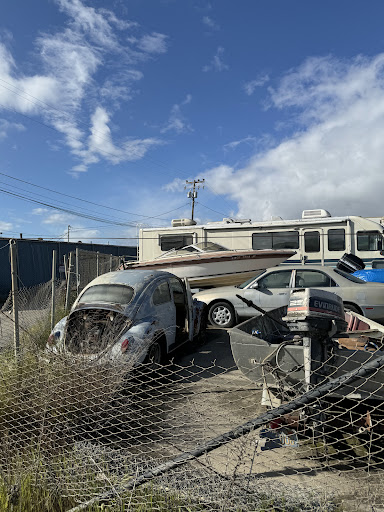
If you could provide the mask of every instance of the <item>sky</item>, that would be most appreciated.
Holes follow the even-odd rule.
[[[335,215],[384,216],[381,193],[384,180],[384,3],[380,0],[347,0],[312,2],[305,0],[109,0],[11,0],[0,5],[0,234],[23,237],[134,245],[140,227],[170,226],[172,219],[191,218],[191,201],[187,196],[191,180],[205,180],[196,197],[194,217],[197,222],[219,221],[226,217],[268,220],[275,216],[290,219],[300,218],[304,209],[323,208]]]

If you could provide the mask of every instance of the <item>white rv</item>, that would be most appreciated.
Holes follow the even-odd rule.
[[[198,225],[189,219],[172,220],[172,226],[167,228],[144,228],[140,230],[139,253],[139,261],[146,261],[154,259],[172,248],[180,248],[196,242],[207,241],[216,242],[230,249],[294,249],[298,252],[287,261],[291,263],[300,263],[334,265],[346,253],[352,253],[361,258],[368,268],[384,268],[384,246],[383,242],[384,218],[366,218],[358,216],[333,217],[325,210],[304,210],[301,220],[284,220],[280,218],[270,221],[254,222],[250,220],[224,219],[220,222],[212,222],[202,225]]]

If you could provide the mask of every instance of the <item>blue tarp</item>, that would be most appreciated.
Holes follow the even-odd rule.
[[[359,270],[354,272],[352,275],[357,277],[365,281],[370,282],[375,282],[384,283],[384,269],[366,269],[362,270]]]

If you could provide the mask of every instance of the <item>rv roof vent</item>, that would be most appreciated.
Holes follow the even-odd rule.
[[[173,228],[174,227],[189,226],[196,225],[196,221],[195,221],[191,219],[184,218],[180,219],[173,219],[171,224]]]
[[[331,217],[331,214],[327,211],[323,209],[316,209],[312,210],[304,210],[302,213],[302,219],[313,218],[319,218]]]
[[[228,218],[223,218],[223,222],[226,223],[242,223],[240,224],[246,223],[250,223],[251,221],[251,219],[246,219]]]

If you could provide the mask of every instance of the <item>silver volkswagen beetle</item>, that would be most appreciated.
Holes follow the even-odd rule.
[[[127,360],[134,363],[149,362],[156,364],[163,362],[165,356],[184,344],[204,335],[205,326],[203,319],[204,304],[193,298],[187,284],[172,274],[164,271],[142,270],[124,270],[109,273],[99,276],[87,285],[77,298],[68,316],[64,317],[54,328],[48,340],[48,348],[54,352],[63,351],[93,359],[106,360],[116,358]]]

